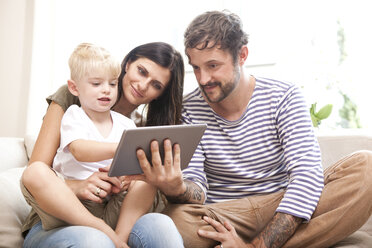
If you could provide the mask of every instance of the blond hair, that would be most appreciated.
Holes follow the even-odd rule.
[[[111,72],[113,78],[117,78],[120,73],[120,63],[105,49],[96,45],[89,43],[80,43],[75,49],[69,58],[70,76],[72,80],[77,81],[81,80],[85,76],[89,75],[92,71],[97,70],[107,70]]]

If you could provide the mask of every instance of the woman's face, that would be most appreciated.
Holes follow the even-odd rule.
[[[149,59],[145,58],[140,58],[135,61],[127,64],[126,67],[126,73],[123,79],[123,93],[127,101],[134,105],[146,104],[159,97],[163,93],[169,82],[171,73],[169,69],[162,67]]]

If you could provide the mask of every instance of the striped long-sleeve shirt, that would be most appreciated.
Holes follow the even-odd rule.
[[[229,121],[217,115],[209,106],[203,98],[199,88],[185,96],[184,102],[183,117],[184,123],[207,123],[208,126],[187,169],[183,170],[183,176],[201,186],[206,194],[206,203],[211,203],[241,198],[258,194],[274,192],[285,190],[284,196],[276,211],[286,213],[309,220],[316,207],[323,188],[323,173],[319,146],[313,130],[308,108],[299,89],[293,84],[262,78],[256,78],[256,85],[250,101],[244,114],[237,121]]]

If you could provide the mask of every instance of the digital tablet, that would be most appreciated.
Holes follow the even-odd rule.
[[[196,148],[207,126],[206,124],[190,124],[186,125],[175,125],[159,126],[141,127],[124,130],[108,174],[110,176],[117,176],[128,175],[143,174],[143,173],[136,155],[136,150],[141,147],[145,152],[148,159],[151,163],[151,154],[150,145],[151,141],[156,140],[158,141],[161,158],[163,159],[164,151],[163,141],[167,138],[171,140],[172,144],[178,143],[180,145],[181,153],[181,169],[186,168],[193,155]]]

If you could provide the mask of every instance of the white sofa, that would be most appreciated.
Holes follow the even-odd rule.
[[[25,166],[32,151],[35,139],[34,135],[23,138],[16,138],[0,137],[0,247],[9,247],[14,248],[22,246],[23,240],[20,229],[22,223],[31,209],[25,201],[20,191],[19,184],[19,180]],[[318,138],[322,153],[323,166],[327,167],[349,153],[363,149],[372,150],[372,136],[357,132],[348,133],[318,134]],[[333,247],[372,247],[372,217],[366,224],[353,234]]]

